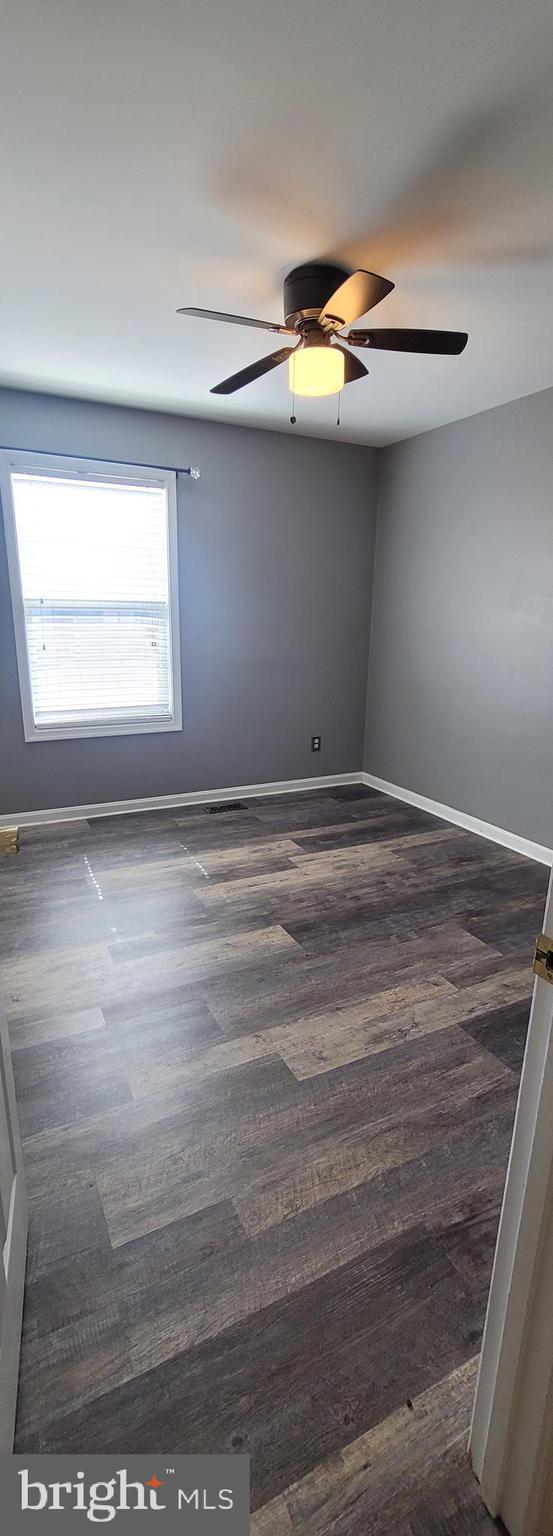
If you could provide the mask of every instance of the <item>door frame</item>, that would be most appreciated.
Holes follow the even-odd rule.
[[[550,1321],[553,1302],[553,984],[536,976],[526,1046],[492,1276],[468,1450],[486,1505],[493,1517],[501,1517],[511,1536],[551,1536],[551,1500],[553,1493],[553,1328]],[[551,874],[542,932],[553,934],[553,878]]]
[[[0,983],[0,1094],[6,1111],[12,1178],[9,1206],[5,1219],[6,1235],[0,1261],[0,1454],[12,1453],[16,1412],[28,1225],[28,1209],[24,1178],[22,1154],[8,1030],[2,989]]]

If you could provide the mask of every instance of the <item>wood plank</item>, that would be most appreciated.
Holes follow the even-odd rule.
[[[324,854],[301,862],[301,856],[280,872],[266,872],[244,875],[237,871],[232,882],[212,880],[197,889],[202,902],[213,911],[231,902],[234,909],[247,910],[253,905],[258,912],[269,906],[273,909],[287,895],[321,893],[321,882],[332,882],[333,890],[338,890],[343,883],[348,890],[353,871],[369,880],[372,872],[386,870],[389,874],[393,869],[396,855],[377,847],[353,851],[347,850],[347,858]]]
[[[503,1061],[518,1077],[521,1073],[529,1021],[530,993],[525,993],[520,1001],[515,998],[511,1002],[511,992],[506,988],[504,1004],[481,1017],[463,1019],[463,1027],[467,1033],[483,1047]]]
[[[379,1425],[354,1441],[329,1466],[325,1463],[287,1491],[287,1501],[292,1520],[292,1530],[299,1529],[306,1536],[352,1536],[364,1527],[373,1536],[386,1536],[409,1514],[413,1498],[413,1486],[428,1487],[448,1462],[457,1468],[461,1444],[464,1455],[478,1360],[472,1358],[414,1399],[411,1407],[404,1405]]]
[[[95,1007],[66,1012],[52,1011],[50,1013],[24,1017],[13,1022],[10,1027],[10,1042],[12,1052],[27,1047],[43,1044],[57,1039],[96,1031],[104,1027],[104,1018],[101,1008]]]
[[[199,939],[191,945],[179,944],[157,956],[132,957],[115,966],[106,944],[93,943],[74,949],[56,948],[39,957],[19,957],[16,961],[8,960],[2,967],[10,1018],[20,1019],[27,1014],[54,1006],[68,1010],[77,1010],[85,997],[88,1005],[104,1007],[160,990],[162,984],[168,988],[212,975],[246,967],[256,962],[295,951],[295,941],[282,927],[276,925],[219,938]]]
[[[279,1166],[266,1168],[262,1157],[258,1158],[254,1175],[239,1180],[240,1194],[234,1196],[234,1206],[246,1231],[252,1235],[277,1225],[300,1212],[365,1183],[389,1170],[400,1167],[429,1152],[448,1135],[456,1138],[467,1125],[474,1125],[502,1107],[507,1113],[513,1105],[514,1096],[510,1083],[493,1083],[486,1090],[481,1083],[472,1092],[469,1083],[455,1105],[446,1095],[428,1110],[405,1109],[400,1116],[393,1115],[369,1128],[362,1128],[337,1142],[336,1135],[306,1146],[300,1159],[291,1164],[283,1157]]]
[[[190,1274],[201,1264],[220,1256],[234,1245],[243,1242],[243,1230],[230,1201],[207,1208],[114,1250],[110,1244],[102,1212],[103,1230],[88,1229],[88,1242],[82,1243],[82,1222],[76,1229],[76,1243],[65,1236],[63,1249],[58,1248],[55,1258],[51,1239],[47,1247],[47,1263],[35,1263],[32,1275],[28,1273],[25,1320],[26,1331],[30,1337],[47,1339],[51,1333],[93,1313],[103,1305],[106,1295],[131,1302],[133,1295],[148,1285],[155,1285],[161,1272],[165,1277]]]
[[[272,1038],[275,1047],[297,1077],[302,1078],[325,1072],[351,1061],[386,1050],[429,1033],[440,1030],[478,1018],[507,997],[518,1003],[521,998],[527,1015],[531,991],[526,967],[505,976],[502,972],[459,993],[442,977],[430,978],[427,983],[418,983],[375,995],[367,1004],[312,1018],[289,1027],[286,1035],[280,1031],[266,1031],[263,1039]],[[482,1040],[483,1023],[478,1038]]]
[[[182,988],[156,995],[106,1007],[102,1015],[108,1030],[132,1063],[133,1076],[144,1086],[144,1095],[149,1096],[153,1090],[152,1075],[158,1063],[190,1056],[222,1043],[222,1032],[205,1003]]]
[[[46,1130],[26,1139],[25,1152],[28,1185],[33,1196],[80,1188],[106,1169],[119,1167],[120,1175],[154,1164],[155,1159],[166,1159],[168,1170],[185,1150],[187,1157],[196,1157],[202,1167],[210,1154],[214,1159],[228,1155],[229,1140],[244,1147],[255,1145],[261,1135],[266,1141],[282,1126],[297,1124],[296,1100],[301,1088],[280,1058],[271,1057],[179,1086],[169,1103],[167,1097],[157,1097],[87,1116],[85,1120]]]
[[[389,989],[377,994],[364,1005],[323,1015],[247,1035],[238,1036],[214,1045],[209,1051],[174,1050],[170,1057],[151,1069],[146,1082],[141,1071],[129,1070],[129,1081],[134,1097],[138,1099],[157,1092],[164,1093],[173,1090],[178,1081],[231,1067],[261,1057],[279,1053],[297,1077],[307,1076],[340,1065],[378,1049],[402,1042],[409,1031],[409,1020],[413,1019],[412,1032],[416,1029],[414,1018],[416,1004],[425,999],[436,1000],[458,997],[453,987],[441,978],[431,977],[426,981]],[[428,1028],[433,1028],[430,1010],[422,1018],[420,1032],[425,1033],[424,1019],[429,1018]],[[402,1027],[393,1023],[397,1014],[402,1021],[408,1014],[408,1021]],[[374,1019],[374,1034],[368,1039]],[[435,1027],[445,1027],[439,1021]],[[376,1035],[380,1026],[381,1036]]]
[[[363,1059],[313,1081],[297,1082],[281,1061],[282,1080],[276,1074],[277,1057],[259,1063],[282,1089],[268,1100],[232,1102],[230,1125],[221,1105],[213,1120],[196,1109],[194,1077],[185,1085],[189,1114],[177,1113],[165,1121],[165,1138],[156,1123],[150,1136],[145,1128],[132,1160],[123,1163],[119,1155],[93,1160],[114,1245],[223,1198],[247,1199],[256,1188],[292,1179],[292,1188],[304,1188],[303,1175],[322,1157],[316,1176],[310,1174],[307,1188],[324,1192],[328,1179],[359,1183],[364,1167],[371,1176],[383,1148],[386,1165],[408,1158],[409,1136],[403,1134],[412,1111],[419,1109],[423,1092],[426,1109],[422,1132],[428,1147],[429,1117],[444,1100],[454,1107],[494,1085],[499,1107],[502,1083],[511,1103],[515,1095],[512,1074],[496,1059],[482,1054],[461,1031],[450,1030],[437,1056],[432,1036],[374,1057],[369,1068]],[[330,1158],[315,1150],[322,1136],[330,1141]],[[369,1140],[368,1153],[356,1145],[363,1136]],[[342,1158],[344,1140],[357,1143]],[[170,1101],[174,1108],[182,1090],[178,1085]],[[237,1067],[239,1085],[245,1067]],[[169,1108],[167,1095],[159,1101]]]
[[[308,957],[299,946],[284,966],[256,968],[245,974],[209,979],[201,983],[201,993],[226,1036],[248,1033],[286,1024],[332,1007],[359,1002],[394,985],[444,972],[451,955],[479,960],[491,950],[457,924],[437,923],[418,933],[408,928],[391,939],[386,931],[369,942],[343,947],[338,966],[333,949],[322,956]]]
[[[29,1201],[29,1216],[28,1261],[26,1279],[28,1288],[40,1277],[57,1270],[61,1264],[90,1248],[109,1254],[111,1247],[102,1205],[96,1185],[91,1182],[76,1194],[66,1193],[54,1199],[51,1194]]]
[[[102,1110],[128,1104],[132,1098],[122,1058],[103,1027],[21,1048],[14,1055],[13,1061],[22,1135],[26,1137],[51,1127],[65,1126]]]

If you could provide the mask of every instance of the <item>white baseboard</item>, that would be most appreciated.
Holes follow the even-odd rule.
[[[361,782],[382,792],[391,797],[405,802],[482,837],[506,847],[520,854],[550,867],[553,863],[553,849],[529,840],[461,811],[457,810],[418,793],[396,785],[367,772],[360,774]]]
[[[210,804],[222,801],[260,797],[336,787],[349,784],[358,784],[362,782],[361,772],[353,772],[293,780],[236,786],[204,791],[187,792],[120,801],[19,812],[0,816],[0,826],[24,826],[70,820],[86,819],[99,815],[106,816],[184,806]]]
[[[119,801],[11,813],[0,816],[0,827],[24,826],[90,818],[99,815],[111,815],[216,803],[221,801],[253,798],[331,788],[349,784],[365,784],[391,797],[415,806],[453,824],[548,866],[553,865],[553,850],[420,794],[396,785],[369,773],[361,771],[341,774],[227,787],[213,790],[187,792]]]

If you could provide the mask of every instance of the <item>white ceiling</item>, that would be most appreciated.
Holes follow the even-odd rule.
[[[0,244],[0,382],[187,412],[228,421],[381,444],[553,385],[553,5],[548,0],[227,0],[0,0],[0,175],[3,234]],[[344,391],[342,428],[335,429],[335,399],[297,402],[298,427],[288,427],[290,404],[284,367],[227,400],[210,396],[209,385],[273,349],[275,339],[265,333],[176,317],[178,305],[199,305],[280,320],[282,276],[290,266],[326,254],[392,277],[397,289],[371,316],[370,324],[467,329],[471,336],[463,357],[442,359],[361,353],[371,375]]]

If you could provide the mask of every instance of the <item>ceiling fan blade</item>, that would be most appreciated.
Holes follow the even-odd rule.
[[[333,349],[340,351],[344,357],[344,383],[346,384],[367,375],[369,371],[364,364],[345,348],[334,342],[332,344]]]
[[[319,316],[319,324],[326,330],[337,330],[352,323],[370,310],[389,294],[394,288],[394,283],[374,273],[358,270],[345,280],[332,295],[325,305]]]
[[[285,361],[296,349],[292,347],[283,347],[278,351],[257,361],[226,379],[211,389],[211,393],[226,395],[234,392],[253,382]]]
[[[217,321],[264,329],[273,332],[292,335],[297,334],[280,324],[223,312],[219,312],[193,307],[184,307],[177,310],[177,314],[185,315]]]
[[[468,338],[467,333],[448,331],[405,329],[392,329],[352,331],[344,338],[350,345],[385,350],[442,355],[459,355],[465,348]]]

